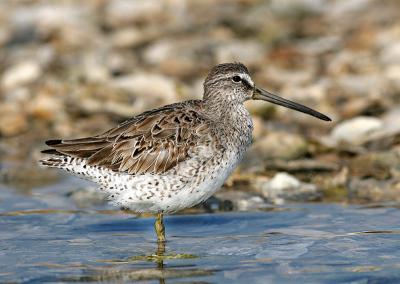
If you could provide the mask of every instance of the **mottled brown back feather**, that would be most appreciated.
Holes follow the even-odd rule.
[[[133,175],[147,173],[161,173],[165,172],[187,158],[190,147],[203,140],[209,133],[209,126],[207,121],[199,111],[202,107],[199,107],[200,101],[188,101],[188,102],[169,105],[158,109],[149,111],[137,116],[102,134],[96,136],[69,140],[50,140],[45,143],[52,148],[47,153],[58,153],[75,157],[86,158],[88,164],[105,167],[115,171],[128,173]]]

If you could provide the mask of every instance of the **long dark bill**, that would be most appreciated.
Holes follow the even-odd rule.
[[[331,121],[331,119],[327,116],[321,113],[310,108],[295,102],[285,99],[260,88],[255,88],[253,96],[254,101],[255,100],[262,100],[289,108],[298,111],[305,113],[325,121]]]

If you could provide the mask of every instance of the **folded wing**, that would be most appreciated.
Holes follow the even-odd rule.
[[[85,138],[69,140],[50,140],[45,143],[51,148],[42,152],[49,154],[72,156],[85,159],[88,165],[105,167],[118,172],[123,172],[134,175],[146,173],[160,174],[165,172],[187,158],[190,149],[209,135],[209,128],[205,119],[196,111],[186,108],[180,108],[175,104],[156,110],[150,111],[125,122],[114,128],[100,135]]]

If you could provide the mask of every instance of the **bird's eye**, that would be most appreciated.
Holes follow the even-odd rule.
[[[237,83],[241,82],[241,77],[237,75],[235,76],[233,76],[232,79],[233,82]]]

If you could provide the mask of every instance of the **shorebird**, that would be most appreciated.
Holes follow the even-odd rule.
[[[155,229],[159,243],[165,241],[165,231],[162,214],[172,213],[197,204],[207,199],[219,189],[238,164],[251,143],[253,126],[252,119],[243,102],[249,100],[262,100],[305,113],[326,121],[330,121],[329,117],[310,108],[278,96],[256,86],[252,80],[246,67],[240,63],[227,63],[214,66],[204,81],[204,92],[202,100],[190,100],[165,106],[142,113],[99,135],[84,138],[68,140],[49,140],[45,143],[51,148],[41,152],[50,155],[40,162],[45,166],[59,168],[98,183],[113,204],[137,212],[156,213]]]

